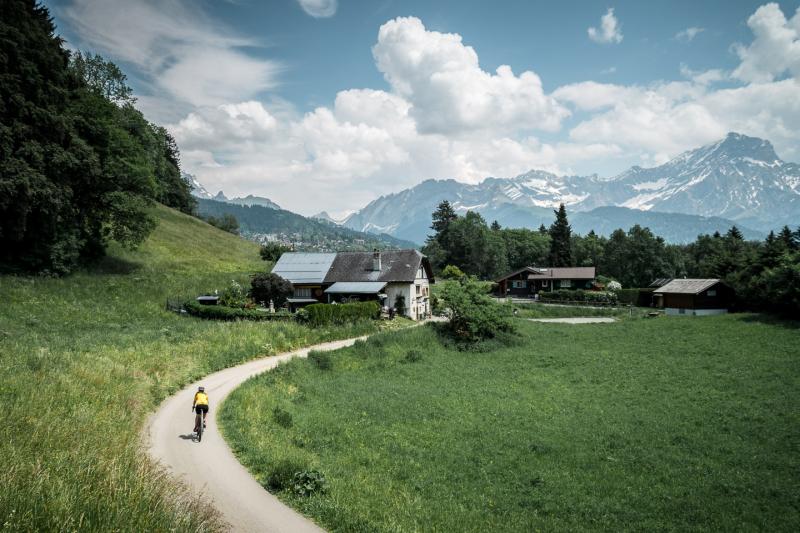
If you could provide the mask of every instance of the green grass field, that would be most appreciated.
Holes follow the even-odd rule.
[[[0,276],[0,404],[4,416],[0,446],[0,529],[54,531],[90,530],[113,531],[195,531],[217,527],[213,516],[187,497],[150,464],[138,436],[146,416],[171,392],[207,373],[244,360],[327,340],[374,331],[374,324],[332,329],[311,329],[291,323],[238,322],[216,323],[177,315],[164,310],[167,296],[186,297],[228,285],[233,278],[247,284],[249,274],[269,267],[259,259],[257,246],[172,210],[158,206],[159,227],[138,251],[130,252],[115,248],[98,268],[61,279]],[[187,428],[193,422],[187,408]]]
[[[633,319],[610,324],[581,325],[541,324],[519,320],[519,344],[484,353],[460,352],[444,348],[432,327],[379,335],[331,355],[332,369],[325,370],[307,360],[296,360],[244,384],[227,399],[221,413],[225,434],[242,461],[264,483],[276,465],[286,462],[296,468],[321,470],[330,484],[329,493],[306,498],[280,493],[285,501],[334,531],[576,531],[597,530],[796,531],[800,522],[800,334],[797,326],[750,315],[730,315],[722,317]],[[274,407],[289,412],[293,423],[288,429],[275,422]],[[419,361],[407,362],[410,350],[422,355]]]

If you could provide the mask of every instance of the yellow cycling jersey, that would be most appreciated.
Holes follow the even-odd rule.
[[[194,404],[197,405],[204,405],[208,406],[209,405],[208,401],[208,397],[206,393],[202,392],[197,392],[194,397]]]

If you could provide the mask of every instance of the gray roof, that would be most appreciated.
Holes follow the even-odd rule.
[[[289,252],[282,255],[273,267],[272,272],[287,280],[293,284],[299,284],[322,283],[337,255],[336,253],[303,253]]]
[[[386,286],[387,282],[336,282],[327,289],[326,288],[325,293],[338,294],[376,294]]]
[[[536,280],[549,279],[595,279],[595,267],[567,267],[545,268],[535,268],[533,269],[537,272],[529,274],[528,279]]]
[[[325,279],[326,284],[344,281],[349,282],[403,282],[412,283],[416,278],[417,272],[420,266],[424,267],[429,278],[433,281],[432,272],[427,258],[416,249],[407,250],[381,251],[381,269],[377,271],[373,270],[373,252],[338,252]]]
[[[654,293],[689,294],[698,294],[721,282],[719,279],[676,279],[655,290]]]

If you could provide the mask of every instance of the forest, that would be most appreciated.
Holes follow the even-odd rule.
[[[55,34],[55,28],[47,8],[32,0],[4,0],[0,23],[0,219],[0,246],[3,250],[0,272],[32,272],[62,275],[102,257],[110,240],[130,248],[138,246],[157,224],[150,210],[155,201],[188,213],[195,209],[190,187],[180,176],[178,147],[170,134],[162,127],[148,122],[135,106],[136,101],[121,69],[96,54],[66,51],[63,40]]]
[[[432,215],[432,233],[427,240],[423,250],[429,257],[435,269],[440,272],[448,265],[456,266],[465,273],[484,279],[495,279],[510,271],[527,266],[555,267],[576,266],[595,266],[599,277],[617,280],[626,288],[648,287],[656,278],[720,278],[737,290],[739,307],[747,309],[794,313],[800,312],[800,227],[793,230],[786,226],[779,233],[771,232],[764,241],[747,241],[734,225],[725,234],[699,235],[695,241],[685,245],[669,244],[646,228],[636,225],[627,230],[617,229],[606,238],[592,231],[582,236],[572,232],[563,203],[555,213],[554,223],[548,228],[543,225],[537,229],[503,228],[495,221],[490,225],[475,211],[459,216],[448,202],[444,200]]]

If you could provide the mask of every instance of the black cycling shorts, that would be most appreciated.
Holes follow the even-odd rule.
[[[208,405],[196,405],[195,409],[197,414],[206,413],[210,410]]]

